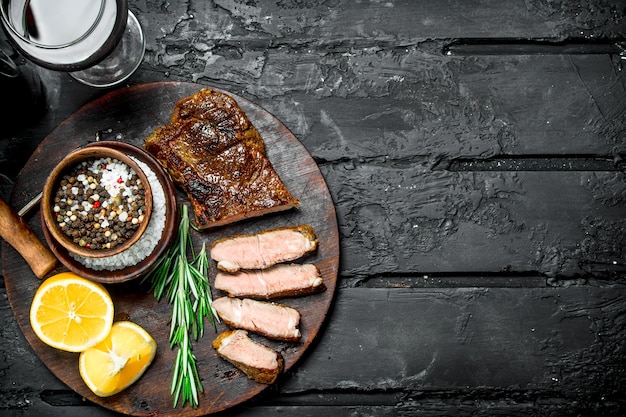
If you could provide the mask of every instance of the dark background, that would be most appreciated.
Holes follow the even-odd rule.
[[[227,415],[387,416],[498,415],[532,416],[623,415],[626,405],[626,300],[626,182],[625,5],[623,1],[346,1],[130,1],[148,38],[145,61],[127,85],[166,80],[192,81],[221,88],[252,100],[279,118],[300,140],[317,161],[335,202],[340,230],[341,256],[338,290],[324,329],[303,360],[260,396],[228,411]],[[2,86],[2,121],[0,133],[0,193],[8,201],[18,173],[42,139],[63,120],[86,103],[110,91],[81,86],[66,74],[43,70],[16,57],[25,84]],[[108,410],[87,404],[50,373],[36,357],[17,326],[0,279],[0,416],[112,416]]]

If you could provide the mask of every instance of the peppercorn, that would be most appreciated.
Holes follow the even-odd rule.
[[[114,247],[132,237],[142,220],[141,216],[145,210],[145,190],[135,172],[119,161],[109,158],[92,159],[79,164],[75,167],[61,180],[54,196],[55,204],[53,208],[59,227],[80,246],[93,249]],[[112,183],[104,184],[103,170],[111,170],[122,167],[126,172],[122,175],[128,178],[125,182],[121,175],[115,178]]]

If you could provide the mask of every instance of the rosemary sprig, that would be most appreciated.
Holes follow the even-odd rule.
[[[208,274],[209,263],[205,243],[197,256],[194,252],[190,230],[194,226],[190,223],[187,205],[181,205],[181,218],[176,238],[167,252],[157,263],[153,271],[145,279],[150,279],[150,290],[159,301],[164,295],[172,307],[169,341],[172,349],[178,347],[173,373],[170,391],[174,398],[173,403],[174,409],[178,404],[179,398],[183,407],[189,402],[195,409],[198,405],[198,393],[204,390],[197,371],[196,358],[192,352],[192,339],[197,340],[204,335],[204,317],[208,318],[216,332],[219,318],[212,306],[212,297]]]

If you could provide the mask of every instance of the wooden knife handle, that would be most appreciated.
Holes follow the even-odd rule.
[[[32,270],[38,278],[42,278],[55,267],[57,260],[53,253],[40,241],[28,225],[18,214],[14,209],[7,204],[4,200],[0,199],[0,236],[16,250],[26,261]]]

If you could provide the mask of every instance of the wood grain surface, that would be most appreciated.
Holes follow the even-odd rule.
[[[33,277],[24,261],[13,252],[3,253],[4,278],[9,301],[20,326],[33,349],[56,376],[79,394],[107,408],[130,415],[191,416],[205,415],[232,407],[263,391],[268,385],[255,383],[231,365],[217,356],[210,343],[216,336],[211,328],[193,348],[204,389],[198,407],[173,408],[173,399],[168,390],[176,351],[168,348],[170,305],[165,301],[157,302],[140,279],[109,286],[115,306],[116,318],[131,320],[145,328],[157,340],[158,350],[155,360],[140,381],[121,393],[109,398],[99,398],[89,391],[77,371],[77,355],[52,349],[39,341],[30,328],[28,314],[33,295],[40,281]],[[264,138],[268,156],[289,189],[301,202],[301,209],[246,221],[210,232],[193,232],[193,239],[196,250],[218,238],[241,233],[252,233],[275,227],[308,223],[314,227],[319,241],[319,251],[304,260],[318,265],[327,288],[324,293],[282,300],[286,304],[301,312],[301,340],[293,343],[258,340],[280,352],[285,360],[285,369],[289,370],[304,353],[315,337],[324,321],[333,298],[339,261],[337,227],[334,207],[325,183],[315,163],[302,145],[275,117],[247,100],[234,96]],[[97,132],[108,131],[118,140],[141,146],[143,139],[157,127],[167,122],[176,101],[199,90],[202,86],[196,84],[171,82],[140,85],[117,91],[86,105],[61,124],[44,140],[21,174],[19,192],[36,195],[54,165],[70,150],[86,144],[95,139]],[[180,202],[185,203],[185,197],[180,193]],[[220,323],[218,332],[227,328]],[[35,229],[39,215],[32,222]],[[210,275],[214,279],[214,267]]]

